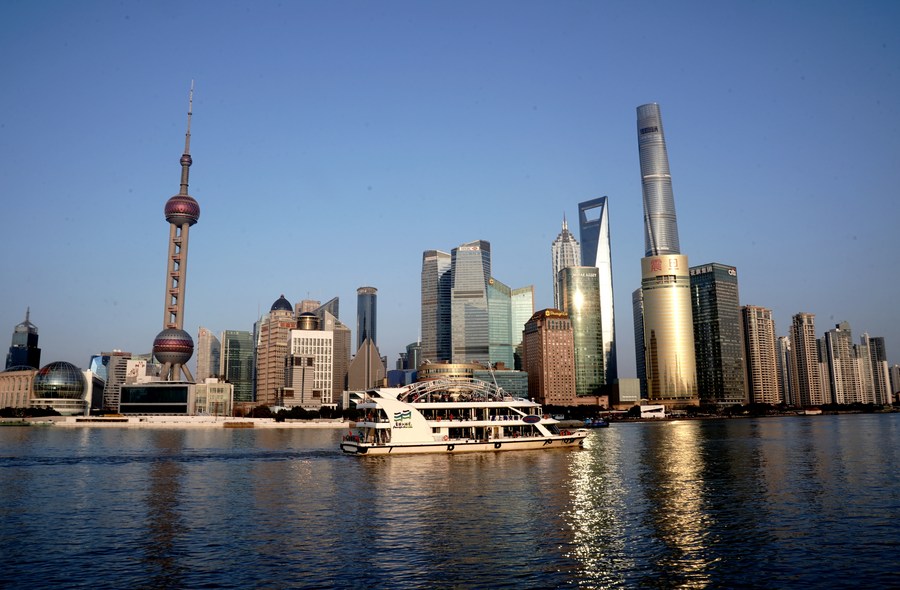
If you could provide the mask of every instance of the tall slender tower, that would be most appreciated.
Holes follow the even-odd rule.
[[[608,197],[604,196],[579,203],[579,232],[582,246],[581,254],[583,266],[593,266],[597,268],[600,293],[600,307],[605,375],[605,383],[614,384],[618,377],[614,309],[609,222]]]
[[[561,231],[551,245],[552,267],[553,300],[555,309],[562,309],[562,304],[559,298],[558,288],[559,272],[563,269],[572,266],[581,266],[581,248],[575,237],[569,230],[565,216],[564,215]]]
[[[369,286],[365,286],[357,289],[357,351],[361,348],[363,343],[367,338],[377,345],[377,289]]]
[[[643,200],[645,239],[645,256],[642,260],[643,329],[647,388],[649,399],[673,406],[698,403],[689,270],[687,257],[680,252],[673,193],[665,140],[659,105],[652,103],[637,107],[637,125]]]
[[[192,110],[193,81],[189,96],[189,105],[184,152],[180,159],[182,169],[179,193],[168,200],[164,209],[165,217],[170,226],[163,329],[157,336],[153,345],[153,354],[162,365],[161,376],[165,381],[180,381],[182,373],[186,381],[193,382],[193,378],[186,365],[193,353],[194,345],[190,334],[183,329],[184,296],[185,292],[189,231],[189,228],[199,220],[200,210],[198,202],[188,194],[189,168],[193,162],[190,153],[190,129]]]

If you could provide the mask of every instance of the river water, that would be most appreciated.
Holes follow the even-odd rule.
[[[343,431],[290,429],[224,430],[5,427],[0,429],[0,588],[841,588],[900,588],[900,414],[890,414],[616,424],[591,433],[583,449],[378,458],[342,456],[336,446]]]

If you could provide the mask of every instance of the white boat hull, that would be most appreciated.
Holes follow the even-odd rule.
[[[342,441],[340,447],[342,451],[349,454],[362,455],[414,454],[455,453],[472,452],[495,452],[515,450],[528,450],[554,448],[579,447],[583,445],[584,440],[589,433],[587,429],[580,429],[567,435],[544,437],[499,439],[490,441],[452,440],[435,442],[371,444],[349,440]]]

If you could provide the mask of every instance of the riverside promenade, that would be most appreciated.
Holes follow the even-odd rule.
[[[351,428],[356,424],[339,419],[287,420],[279,422],[272,418],[264,418],[197,416],[151,416],[125,416],[97,417],[75,416],[10,419],[18,425],[76,428],[84,427],[95,428],[154,428],[219,429],[225,428],[288,429],[296,428],[317,429],[334,429]]]

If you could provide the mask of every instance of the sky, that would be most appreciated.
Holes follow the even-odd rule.
[[[8,0],[0,3],[0,181],[4,254],[0,259],[0,349],[29,309],[39,332],[43,364],[61,359],[86,368],[91,354],[116,349],[145,354],[162,328],[168,231],[162,207],[178,191],[190,84],[194,80],[190,193],[201,205],[201,220],[190,229],[184,326],[197,339],[198,328],[248,330],[282,293],[290,300],[340,298],[340,319],[356,333],[356,288],[378,288],[378,346],[392,369],[399,352],[419,338],[421,253],[483,238],[492,244],[493,276],[513,288],[534,285],[536,310],[553,306],[550,247],[566,216],[577,238],[577,203],[607,195],[609,208],[620,378],[635,376],[631,293],[639,286],[644,240],[635,108],[654,101],[662,108],[682,250],[692,266],[716,261],[737,267],[741,302],[773,309],[777,335],[786,335],[794,313],[814,312],[818,335],[846,320],[855,335],[885,336],[889,364],[900,363],[896,224],[900,213],[900,2],[764,1],[749,2],[503,1],[91,2]]]

